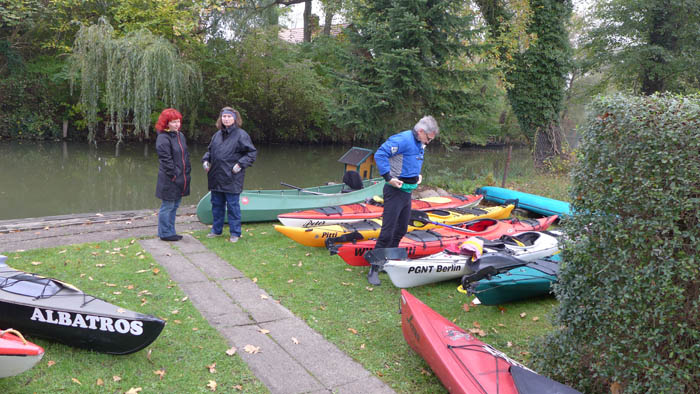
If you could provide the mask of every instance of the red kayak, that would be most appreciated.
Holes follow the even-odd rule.
[[[481,394],[569,394],[580,393],[574,389],[535,373],[486,343],[482,342],[423,303],[407,291],[402,288],[400,305],[403,336],[411,348],[423,358],[450,393]]]
[[[0,378],[12,376],[19,374],[31,368],[40,361],[44,354],[44,348],[25,340],[19,332],[11,330],[0,331]]]
[[[383,213],[383,204],[370,202],[366,203],[358,203],[312,209],[286,213],[278,215],[278,220],[285,226],[306,228],[316,226],[342,224],[356,222],[368,219],[380,218]],[[475,207],[484,197],[480,195],[452,195],[450,196],[430,197],[412,200],[412,210],[417,210],[422,211],[434,209],[441,209]]]
[[[408,252],[408,258],[419,258],[440,252],[448,247],[454,248],[469,237],[476,236],[491,240],[497,239],[503,235],[513,234],[525,231],[544,231],[557,219],[556,215],[548,217],[535,219],[520,220],[515,218],[502,220],[488,219],[479,219],[460,224],[447,227],[445,226],[425,231],[421,230],[415,230],[410,232],[400,241],[399,248],[406,248]],[[368,251],[374,249],[376,239],[356,241],[339,244],[340,243],[327,242],[327,247],[331,254],[338,254],[347,264],[355,266],[365,266],[370,265],[363,256]],[[343,241],[350,241],[353,237],[346,237]]]

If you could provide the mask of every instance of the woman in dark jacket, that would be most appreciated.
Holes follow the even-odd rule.
[[[182,116],[176,109],[166,108],[160,115],[155,127],[158,133],[156,141],[156,149],[159,160],[159,169],[156,188],[156,197],[162,200],[161,206],[158,217],[158,236],[165,241],[178,241],[183,237],[176,234],[175,227],[176,212],[182,197],[190,194],[190,176],[191,166],[185,136],[180,131]]]
[[[230,107],[224,107],[220,112],[216,125],[219,130],[214,135],[202,160],[204,168],[207,172],[208,178],[208,188],[211,193],[213,221],[212,229],[208,237],[216,237],[222,235],[224,220],[228,209],[228,218],[230,233],[230,241],[236,243],[241,236],[241,213],[239,199],[243,186],[246,168],[252,166],[257,156],[257,151],[246,131],[241,128],[242,120],[239,112]]]

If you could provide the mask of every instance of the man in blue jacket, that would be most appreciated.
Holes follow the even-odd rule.
[[[412,130],[407,130],[396,134],[390,137],[379,147],[374,156],[375,161],[380,174],[385,178],[386,183],[383,190],[384,206],[382,228],[374,249],[382,248],[397,248],[402,237],[406,234],[410,218],[411,206],[411,193],[422,180],[421,170],[423,163],[425,146],[438,135],[439,129],[436,120],[431,116],[425,116],[418,121]],[[379,267],[373,264],[368,274],[368,281],[375,286],[381,284],[378,277]]]

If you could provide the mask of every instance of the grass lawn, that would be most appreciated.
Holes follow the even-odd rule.
[[[250,393],[267,392],[266,388],[258,381],[238,355],[229,356],[226,352],[228,344],[191,304],[177,285],[170,281],[165,271],[133,239],[93,244],[86,244],[8,254],[7,264],[14,268],[57,278],[75,285],[87,293],[122,307],[157,316],[167,320],[166,326],[158,339],[145,349],[129,355],[121,356],[96,353],[34,338],[27,338],[45,348],[44,358],[33,369],[14,377],[0,379],[0,393],[129,393],[186,393],[209,392],[213,381],[216,385],[216,391],[229,393],[241,390]]]
[[[210,249],[254,280],[272,296],[324,336],[397,391],[415,393],[433,393],[445,390],[423,359],[411,350],[404,340],[398,311],[400,289],[394,287],[386,274],[380,274],[381,286],[371,287],[366,280],[367,267],[350,267],[337,256],[330,256],[326,249],[302,246],[275,231],[270,223],[244,224],[244,236],[234,246],[223,238],[207,239],[204,232],[198,232],[194,235]],[[479,338],[517,359],[527,363],[529,338],[543,333],[550,328],[548,313],[557,301],[552,297],[497,306],[471,306],[465,310],[472,298],[456,291],[457,281],[441,283],[409,289],[412,293],[432,308],[465,329],[481,329],[486,336]]]

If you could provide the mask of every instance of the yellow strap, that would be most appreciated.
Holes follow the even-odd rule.
[[[376,195],[372,197],[373,201],[374,201],[378,203],[382,203],[382,204],[384,203],[384,199],[380,196]]]
[[[467,294],[467,291],[463,289],[463,287],[464,286],[460,285],[457,287],[457,291],[464,294]]]
[[[25,345],[26,345],[28,341],[26,340],[20,332],[14,329],[10,328],[3,331],[0,331],[0,337],[4,336],[7,333],[13,334],[21,339]]]

